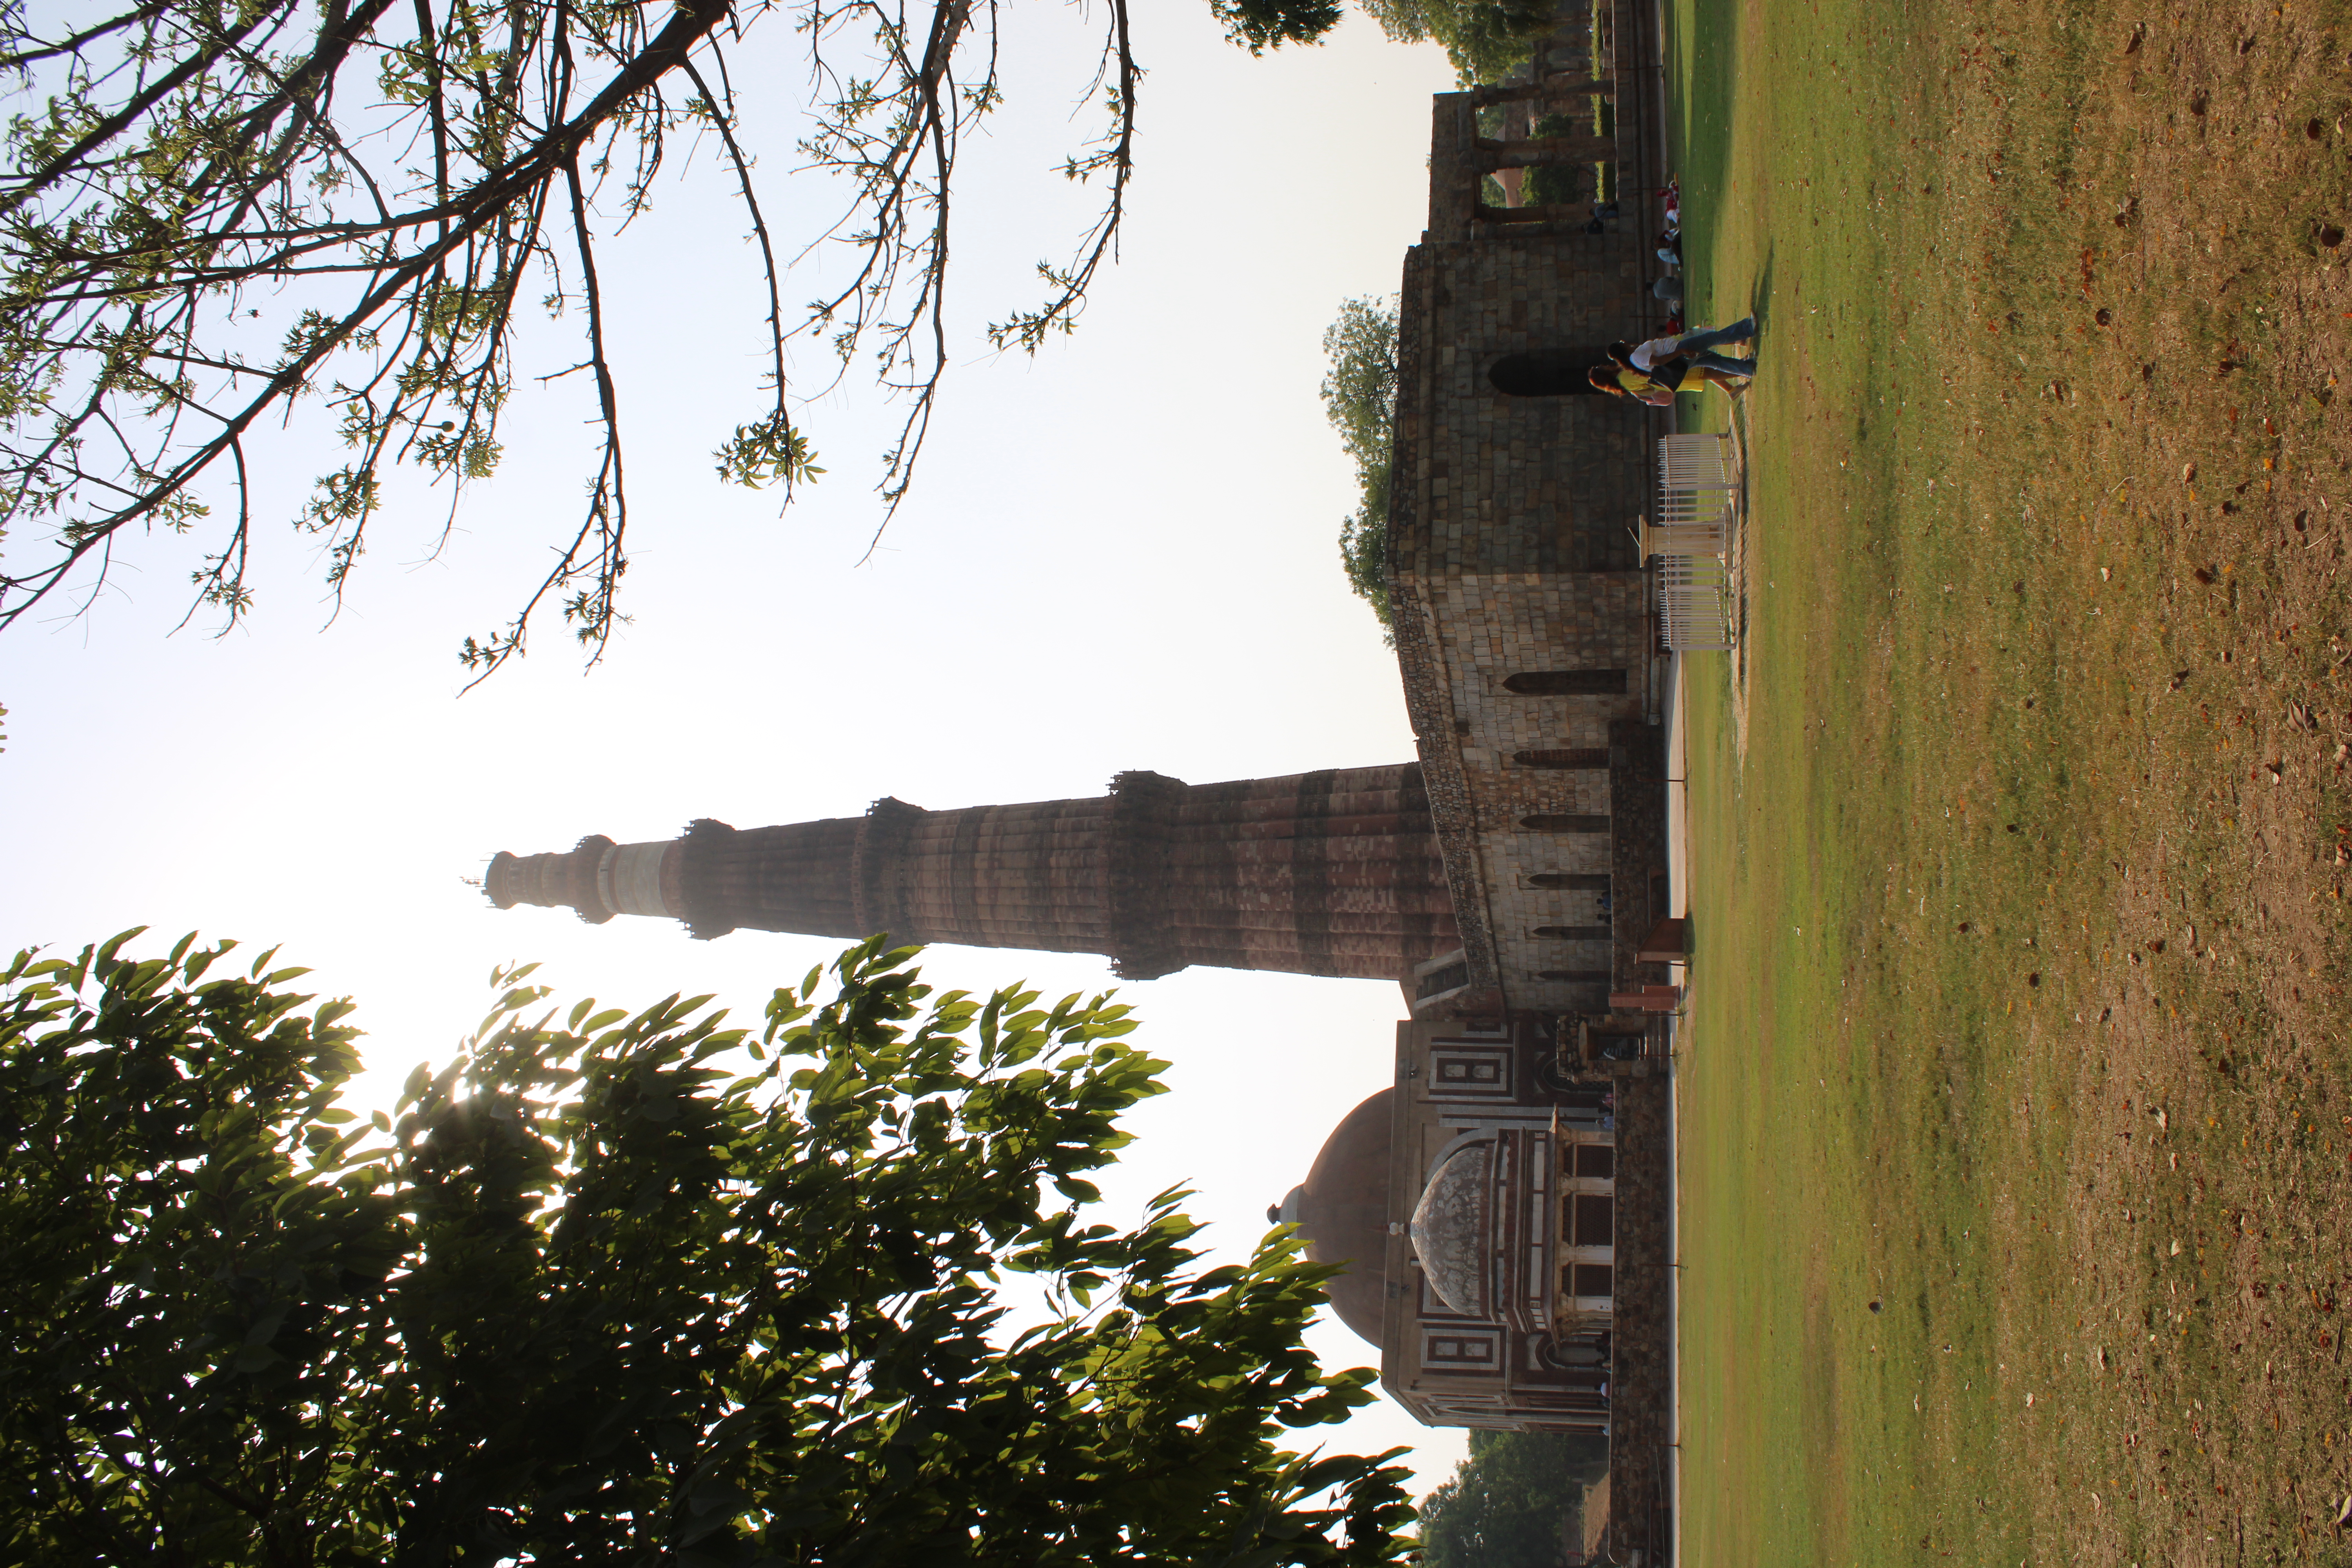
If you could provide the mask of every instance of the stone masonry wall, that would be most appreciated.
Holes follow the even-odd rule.
[[[1655,208],[1644,194],[1661,183],[1655,13],[1629,0],[1598,0],[1614,100],[1621,225],[1598,235],[1574,221],[1505,222],[1480,212],[1472,183],[1499,148],[1479,145],[1470,96],[1441,95],[1433,109],[1431,230],[1407,257],[1399,308],[1399,405],[1391,464],[1389,580],[1398,658],[1469,977],[1455,1007],[1464,1014],[1599,1012],[1604,987],[1570,976],[1606,971],[1617,985],[1652,977],[1632,956],[1650,921],[1653,874],[1664,868],[1663,736],[1647,721],[1654,664],[1646,583],[1632,531],[1649,501],[1654,447],[1665,417],[1602,394],[1516,397],[1495,392],[1487,375],[1505,355],[1589,349],[1649,335],[1664,314],[1649,291]],[[1617,1092],[1609,1561],[1651,1566],[1668,1560],[1673,1534],[1665,1486],[1672,1428],[1670,1062],[1654,1058],[1604,1064]],[[1506,689],[1515,673],[1623,669],[1622,694],[1535,697]],[[1579,6],[1559,38],[1575,58],[1586,36]],[[1595,879],[1605,877],[1612,908],[1604,917]],[[1602,819],[1528,824],[1528,817]]]
[[[1526,574],[1517,582],[1475,575],[1439,586],[1428,596],[1448,650],[1444,688],[1468,795],[1487,921],[1506,997],[1512,1007],[1548,1011],[1595,1011],[1604,1007],[1608,982],[1549,979],[1545,976],[1610,972],[1615,963],[1609,942],[1576,942],[1536,934],[1544,929],[1611,924],[1594,890],[1541,887],[1536,878],[1559,874],[1612,874],[1612,904],[1622,912],[1635,887],[1617,863],[1620,773],[1610,750],[1621,725],[1641,727],[1647,656],[1643,578],[1630,572]],[[1623,670],[1627,691],[1614,696],[1528,695],[1507,689],[1513,674],[1554,669]],[[1563,750],[1591,752],[1600,767],[1549,767],[1535,753]],[[1592,830],[1528,824],[1529,819],[1562,816],[1606,818]]]
[[[1665,1468],[1672,1436],[1671,1258],[1668,1249],[1672,1164],[1665,1061],[1630,1062],[1616,1081],[1617,1170],[1611,1416],[1611,1552],[1617,1562],[1662,1561],[1668,1533]]]
[[[1535,937],[1538,928],[1604,924],[1594,891],[1537,888],[1529,879],[1547,873],[1612,873],[1614,858],[1609,833],[1527,829],[1525,817],[1612,813],[1607,770],[1528,766],[1521,752],[1605,749],[1612,722],[1643,714],[1651,641],[1633,529],[1648,500],[1652,418],[1636,405],[1600,395],[1512,398],[1491,390],[1486,372],[1505,354],[1598,342],[1642,331],[1648,299],[1638,235],[1574,231],[1429,240],[1409,255],[1400,319],[1400,396],[1391,523],[1391,601],[1407,695],[1470,969],[1469,1004],[1540,1010],[1596,1010],[1605,1005],[1606,982],[1542,977],[1598,974],[1613,967],[1611,944]],[[1511,674],[1558,669],[1623,669],[1623,696],[1526,696],[1504,689]]]
[[[1409,426],[1418,471],[1397,471],[1398,500],[1410,495],[1412,516],[1404,531],[1391,518],[1397,575],[1420,584],[1467,574],[1624,570],[1639,565],[1628,527],[1645,506],[1651,417],[1640,405],[1598,394],[1514,398],[1494,391],[1486,377],[1496,362],[1516,353],[1601,344],[1642,331],[1650,303],[1638,236],[1622,229],[1610,234],[1512,235],[1423,244],[1410,254],[1400,331],[1415,336],[1417,387],[1401,388],[1400,424]]]
[[[1621,719],[1610,727],[1610,751],[1613,811],[1612,816],[1613,969],[1619,984],[1627,986],[1668,979],[1664,964],[1636,964],[1640,943],[1658,921],[1669,913],[1663,875],[1667,867],[1665,791],[1666,754],[1663,727]]]

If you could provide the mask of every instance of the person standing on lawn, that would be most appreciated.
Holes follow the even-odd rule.
[[[1719,363],[1687,363],[1678,360],[1663,361],[1646,372],[1614,363],[1591,367],[1587,375],[1591,384],[1597,390],[1661,407],[1670,405],[1675,392],[1714,385],[1732,394],[1743,390],[1750,362],[1727,360],[1718,355],[1707,354],[1700,357]]]
[[[1679,357],[1689,357],[1693,363],[1736,374],[1750,374],[1752,362],[1710,353],[1720,345],[1754,342],[1759,326],[1752,316],[1722,328],[1659,337],[1628,348],[1622,343],[1612,346],[1612,357],[1630,368],[1646,373],[1661,363]]]

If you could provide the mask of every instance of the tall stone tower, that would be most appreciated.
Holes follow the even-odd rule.
[[[855,940],[883,931],[904,942],[1106,953],[1123,978],[1152,978],[1192,964],[1401,981],[1420,963],[1459,945],[1451,902],[1418,763],[1194,786],[1149,771],[1119,773],[1107,796],[932,812],[886,797],[861,816],[743,830],[704,818],[674,841],[623,845],[592,835],[569,852],[495,857],[485,887],[495,904],[570,907],[592,923],[626,913],[681,919],[698,939],[747,928]]]

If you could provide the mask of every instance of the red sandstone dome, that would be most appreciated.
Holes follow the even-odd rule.
[[[1306,1182],[1287,1195],[1277,1215],[1297,1226],[1306,1240],[1307,1256],[1316,1262],[1349,1265],[1325,1287],[1333,1310],[1343,1323],[1375,1346],[1381,1341],[1389,1206],[1392,1090],[1385,1088],[1358,1105],[1336,1128],[1315,1160]]]

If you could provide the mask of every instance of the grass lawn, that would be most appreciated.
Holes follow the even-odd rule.
[[[2352,1563],[2352,1533],[2336,1531],[2352,1415],[2352,1104],[2344,982],[2352,852],[2352,580],[2342,576],[2352,535],[2352,30],[2345,5],[2184,4],[2152,11],[1929,0],[1669,0],[1669,56],[1696,322],[1760,314],[1759,378],[1743,402],[1749,469],[1744,652],[1694,659],[1690,708],[1696,1010],[1683,1084],[1684,1561],[1691,1564]],[[1724,429],[1729,405],[1712,394],[1684,415]]]

